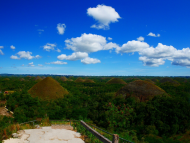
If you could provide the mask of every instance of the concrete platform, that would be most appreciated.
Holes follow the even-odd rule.
[[[28,129],[22,130],[18,132],[19,136],[19,138],[14,138],[8,139],[3,141],[3,143],[86,143],[80,138],[79,137],[81,136],[80,133],[78,133],[74,131],[63,129],[52,129],[50,125],[49,127],[42,127],[42,129]]]

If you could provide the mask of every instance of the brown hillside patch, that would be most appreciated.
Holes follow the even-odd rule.
[[[5,81],[10,80],[9,78],[4,78],[6,79],[2,79]]]
[[[67,78],[65,76],[60,78],[62,82],[63,80],[63,82],[68,80],[67,79]]]
[[[66,94],[70,93],[60,85],[56,80],[51,77],[46,77],[45,79],[39,82],[32,87],[28,92],[29,93],[30,93],[32,97],[36,97],[38,96],[40,98],[49,100],[58,98],[63,98],[65,94]]]
[[[68,79],[67,81],[74,81],[72,79]]]
[[[25,79],[23,78],[21,78],[20,81],[25,81]]]
[[[83,82],[85,81],[80,77],[75,80],[76,83]]]
[[[163,84],[166,83],[176,86],[179,86],[181,84],[175,80],[174,80],[171,78],[165,77],[167,78],[162,78],[159,82]]]
[[[124,81],[122,80],[124,79],[117,78],[113,78],[109,80],[106,84],[128,84]]]
[[[96,83],[94,81],[90,79],[86,79],[85,81],[84,79],[84,83]]]
[[[153,81],[149,79],[148,79],[143,80],[151,83],[154,84],[156,83],[154,82]]]
[[[43,76],[40,78],[44,79],[47,77]]]
[[[37,76],[37,78],[36,76],[34,80],[38,82],[42,81],[43,79],[39,76]]]
[[[138,100],[136,101],[145,102],[152,99],[155,96],[159,95],[163,95],[163,94],[167,95],[167,94],[164,90],[157,86],[149,82],[141,80],[138,80],[131,82],[126,85],[119,90],[115,95],[117,96],[122,95],[125,99],[132,96],[133,97],[134,97]]]
[[[158,82],[158,79],[154,78],[152,79],[151,79],[154,83]]]

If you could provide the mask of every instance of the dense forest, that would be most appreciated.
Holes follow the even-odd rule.
[[[76,77],[65,77],[53,76],[48,82],[52,80],[53,84],[43,82],[47,77],[18,77],[14,76],[10,77],[0,76],[0,101],[6,101],[6,103],[1,105],[2,108],[6,104],[7,109],[13,112],[14,118],[0,115],[0,140],[5,140],[4,131],[8,125],[15,123],[21,123],[27,121],[35,120],[37,118],[42,118],[49,117],[49,119],[71,119],[80,120],[87,119],[92,121],[97,126],[111,133],[115,133],[124,135],[127,134],[131,136],[133,142],[138,143],[186,143],[190,142],[190,79],[186,78],[143,77],[120,77],[114,80],[114,77],[85,77],[80,78]],[[44,92],[42,91],[55,89],[58,83],[67,93],[62,96],[62,92],[58,93],[56,91],[56,98],[45,97]],[[153,90],[153,87],[158,90],[164,92],[163,96],[159,95],[144,99],[149,93],[144,91]],[[5,95],[4,91],[14,91],[14,93]],[[124,94],[125,89],[127,91],[133,91],[130,95]],[[31,95],[34,91],[39,93],[34,95]],[[143,86],[144,83],[152,87]],[[131,95],[137,94],[137,92],[139,97]],[[47,86],[51,86],[51,88],[46,89]],[[142,96],[138,94],[142,91]],[[55,83],[52,79],[56,81]]]

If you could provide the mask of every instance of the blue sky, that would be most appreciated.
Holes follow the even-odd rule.
[[[71,0],[67,1],[59,0],[8,0],[4,1],[0,1],[1,8],[0,25],[0,73],[23,74],[50,74],[73,75],[124,75],[161,76],[190,76],[190,10],[189,12],[190,0],[184,0],[179,1],[169,0],[143,0],[98,0],[94,1],[90,0]]]

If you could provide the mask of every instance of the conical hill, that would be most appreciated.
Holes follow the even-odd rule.
[[[177,81],[172,79],[173,78],[165,77],[167,78],[162,78],[159,82],[162,84],[166,83],[164,84],[170,84],[175,86],[179,86],[181,84]]]
[[[85,81],[84,79],[84,83],[96,83],[94,81],[90,79],[86,79]]]
[[[23,78],[21,78],[20,81],[25,81],[25,79]]]
[[[37,78],[36,76],[34,80],[38,82],[44,80],[39,76],[37,76]]]
[[[149,83],[155,84],[155,82],[149,79],[145,79],[144,81],[151,82]]]
[[[75,80],[76,83],[83,82],[85,81],[80,77]]]
[[[122,80],[124,79],[117,78],[113,78],[109,80],[106,84],[128,84],[124,81]]]
[[[65,76],[60,78],[62,82],[63,81],[67,81],[68,80]]]
[[[38,96],[39,98],[51,100],[52,99],[60,98],[64,97],[64,95],[69,93],[66,89],[61,86],[56,80],[51,77],[46,77],[46,78],[34,85],[28,92],[29,93],[30,93],[32,97],[36,97]]]
[[[152,99],[155,96],[159,95],[163,95],[168,96],[166,92],[164,90],[157,86],[149,82],[141,80],[136,80],[134,81],[129,83],[116,92],[116,96],[122,95],[123,98],[135,97],[136,101],[145,102]]]

